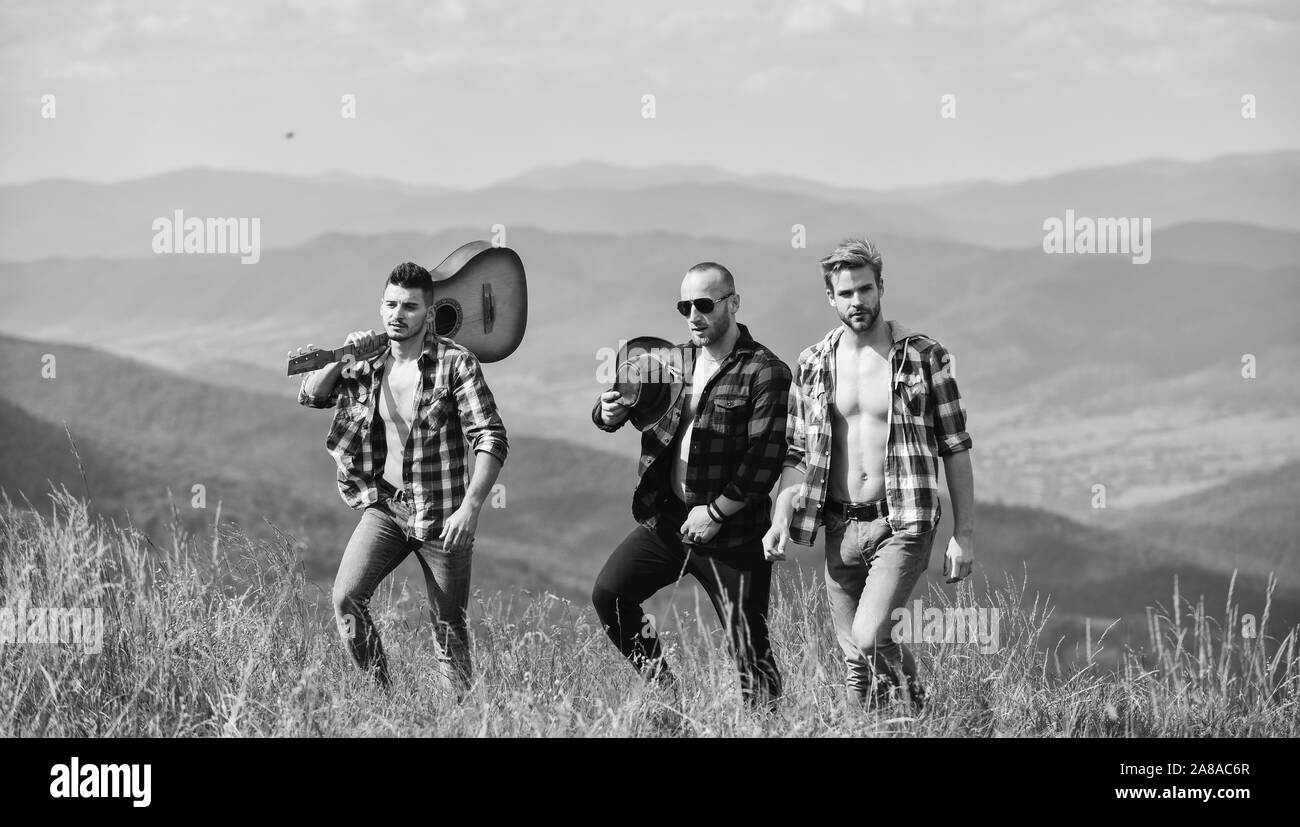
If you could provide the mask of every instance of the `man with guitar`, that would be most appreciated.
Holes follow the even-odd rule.
[[[397,266],[388,277],[379,309],[385,331],[358,331],[347,336],[343,357],[304,377],[298,402],[313,408],[337,407],[326,445],[336,462],[338,486],[345,503],[363,513],[342,557],[333,588],[333,600],[340,631],[354,660],[386,688],[390,683],[385,653],[367,607],[380,582],[414,551],[424,571],[435,628],[443,682],[454,682],[461,698],[472,681],[467,618],[472,546],[479,514],[508,454],[507,434],[476,357],[469,349],[435,333],[430,317],[434,283],[429,270],[409,262]],[[467,444],[475,451],[474,473],[467,483]]]

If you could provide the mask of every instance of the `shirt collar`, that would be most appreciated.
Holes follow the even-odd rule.
[[[426,327],[422,353],[418,360],[421,367],[427,366],[428,362],[437,359],[439,344],[439,338],[434,332],[431,324]],[[389,348],[385,347],[366,360],[374,370],[380,370],[389,354]]]
[[[829,359],[839,339],[843,334],[846,328],[842,324],[829,331],[818,346],[819,354],[823,359]],[[890,332],[891,342],[896,345],[920,334],[895,320],[888,320],[887,324]]]
[[[733,354],[753,354],[756,350],[757,344],[750,333],[746,325],[738,322],[736,324],[739,334],[731,352],[727,356],[723,357],[722,361],[726,361]],[[686,345],[691,351],[697,351],[702,347],[691,342]]]

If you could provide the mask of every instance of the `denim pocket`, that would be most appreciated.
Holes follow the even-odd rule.
[[[823,509],[822,514],[823,524],[825,532],[829,535],[844,532],[847,522],[841,513],[829,513]]]

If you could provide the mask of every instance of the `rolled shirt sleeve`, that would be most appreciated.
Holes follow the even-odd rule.
[[[492,454],[504,465],[508,452],[508,440],[505,427],[496,407],[495,401],[482,373],[479,361],[472,353],[465,351],[456,356],[454,369],[457,381],[454,391],[462,430],[468,443],[475,452],[486,452]]]
[[[306,407],[322,409],[334,407],[339,397],[339,382],[335,383],[330,395],[324,397],[312,395],[308,391],[308,379],[314,374],[308,373],[303,377],[298,396],[298,403]]]
[[[928,357],[933,405],[933,425],[940,457],[972,449],[972,441],[967,431],[966,414],[953,371],[953,358],[943,346],[937,343],[929,351]]]
[[[788,396],[788,411],[786,425],[787,450],[783,462],[784,467],[790,467],[802,474],[807,474],[806,420],[805,416],[806,402],[804,385],[807,368],[802,358],[799,364],[799,373],[797,381],[791,383]]]

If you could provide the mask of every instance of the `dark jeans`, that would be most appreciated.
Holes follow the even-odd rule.
[[[718,552],[699,552],[683,545],[677,532],[686,514],[685,505],[676,500],[677,507],[661,502],[659,513],[672,512],[657,521],[657,532],[638,525],[616,548],[598,576],[592,592],[593,605],[612,642],[647,679],[667,674],[656,630],[642,610],[641,603],[663,588],[676,582],[688,572],[704,587],[729,637],[730,649],[737,660],[742,696],[750,707],[762,703],[770,708],[781,693],[781,677],[772,654],[767,619],[773,563],[765,560],[760,539],[741,547]]]
[[[371,673],[382,686],[389,686],[387,661],[379,634],[370,616],[369,602],[380,583],[414,550],[423,555],[422,563],[435,631],[434,637],[439,666],[437,682],[448,689],[453,683],[458,695],[463,695],[471,683],[471,663],[466,610],[469,596],[472,552],[468,549],[454,553],[448,552],[436,537],[422,543],[418,538],[408,538],[404,528],[407,513],[403,504],[385,499],[365,509],[340,562],[333,589],[333,602],[340,633],[350,653],[358,665]]]

